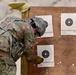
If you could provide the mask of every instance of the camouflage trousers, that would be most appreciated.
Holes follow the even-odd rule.
[[[0,75],[16,75],[16,67],[15,63],[12,58],[4,57],[0,56]]]

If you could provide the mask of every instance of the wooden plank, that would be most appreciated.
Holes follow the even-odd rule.
[[[21,60],[21,75],[28,75],[28,63],[25,57],[25,55],[22,55]],[[29,10],[21,13],[22,19],[26,21],[27,19],[28,21],[28,16],[29,18],[28,13]]]
[[[21,58],[21,75],[28,75],[28,62],[27,62],[25,57],[24,54]]]
[[[34,50],[35,48],[35,53],[37,49],[37,45],[45,45],[43,44],[48,45],[54,44],[54,54],[55,56],[54,55],[55,60],[54,58],[55,62],[55,66],[52,68],[53,67],[49,68],[38,68],[37,65],[29,64],[29,75],[76,75],[76,36],[67,36],[69,35],[65,36],[61,36],[60,34],[61,30],[60,26],[61,27],[60,23],[61,13],[76,13],[76,7],[31,7],[29,13],[29,17],[31,17],[37,15],[47,15],[51,14],[53,17],[53,21],[52,19],[53,23],[54,37],[49,38],[37,39],[38,44],[36,44]]]

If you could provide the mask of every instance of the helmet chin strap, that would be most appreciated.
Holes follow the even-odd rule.
[[[34,32],[35,35],[37,31],[37,28],[33,28]]]

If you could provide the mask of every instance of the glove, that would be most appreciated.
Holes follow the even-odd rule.
[[[24,54],[27,61],[34,64],[39,64],[45,60],[39,56],[37,56],[33,54],[30,54],[33,52],[25,52]]]
[[[35,60],[34,61],[35,64],[39,64],[43,62],[45,60],[39,56],[36,56]]]
[[[35,56],[33,57],[31,56],[27,58],[27,61],[34,64],[39,64],[43,62],[45,60],[39,56]]]

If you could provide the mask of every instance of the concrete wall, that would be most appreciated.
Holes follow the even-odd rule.
[[[26,2],[32,6],[76,6],[76,0],[26,0]]]
[[[11,11],[9,11],[8,3],[11,2],[24,1],[25,1],[31,6],[56,6],[54,7],[60,6],[73,7],[75,7],[76,5],[76,0],[0,0],[0,21],[9,15],[14,15],[20,17],[21,17],[20,14],[20,12],[15,10]]]

